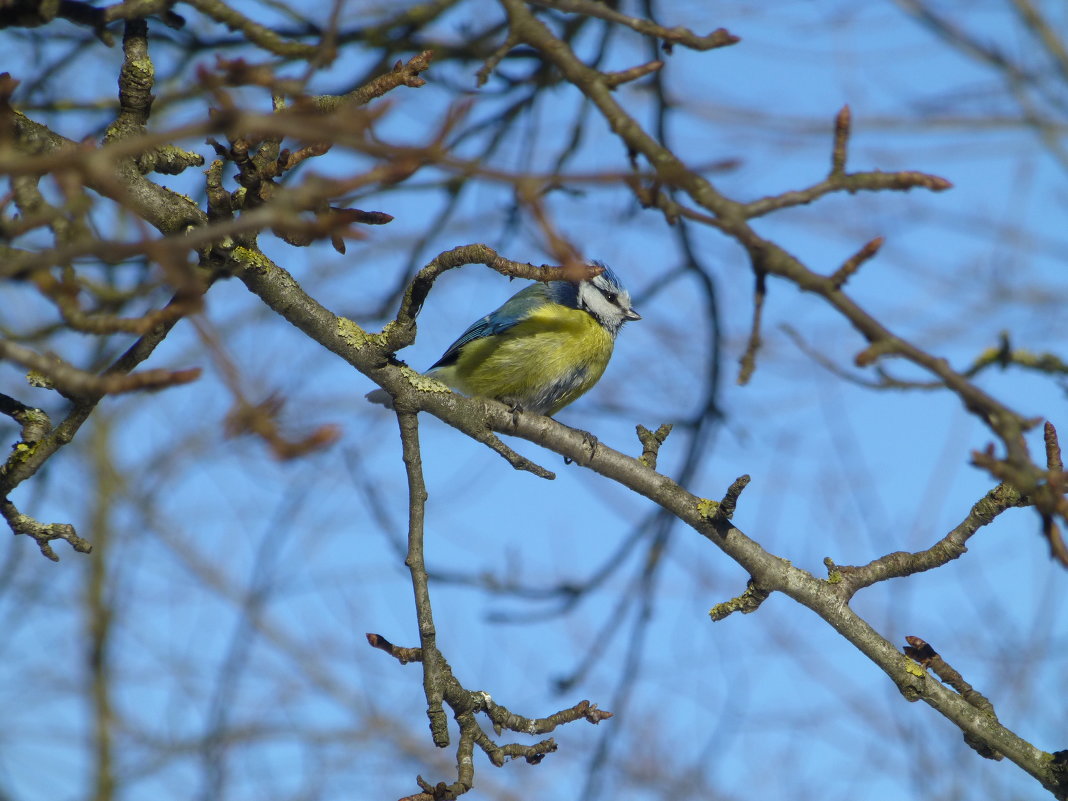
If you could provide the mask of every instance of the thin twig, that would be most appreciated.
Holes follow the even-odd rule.
[[[59,523],[43,524],[28,515],[21,513],[8,498],[0,498],[0,512],[15,535],[27,535],[36,541],[43,556],[58,563],[59,558],[50,545],[51,541],[58,539],[66,540],[75,551],[87,554],[92,551],[92,544],[78,536],[72,525]]]
[[[841,288],[852,275],[867,261],[874,257],[882,247],[885,241],[884,237],[879,236],[869,241],[858,251],[841,265],[830,277],[831,284],[837,288]]]
[[[914,553],[893,552],[860,567],[835,565],[828,557],[825,561],[833,581],[841,581],[843,590],[848,599],[860,589],[891,578],[906,576],[934,569],[960,557],[967,552],[966,543],[978,530],[994,521],[1000,514],[1009,509],[1029,506],[1032,502],[1011,485],[1002,483],[992,489],[981,499],[974,504],[965,519],[929,548]]]
[[[530,0],[533,4],[555,9],[599,18],[626,26],[641,34],[655,37],[662,40],[668,45],[678,44],[691,49],[703,51],[735,44],[742,40],[722,28],[718,29],[707,35],[701,36],[681,26],[667,28],[642,18],[630,17],[621,13],[610,6],[590,0]]]
[[[746,348],[740,360],[740,369],[737,381],[738,385],[744,386],[748,383],[756,367],[756,356],[762,344],[761,331],[762,313],[767,292],[765,271],[757,270],[755,274],[755,280],[752,321]]]
[[[415,413],[398,410],[397,414],[409,491],[408,495],[409,509],[408,548],[405,563],[409,570],[413,586],[423,668],[423,683],[432,738],[436,747],[446,747],[449,743],[448,722],[442,707],[442,700],[447,671],[442,654],[438,649],[424,557],[424,521],[427,493],[423,477],[418,432],[418,421]]]

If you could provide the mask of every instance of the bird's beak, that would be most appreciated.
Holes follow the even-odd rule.
[[[624,311],[624,319],[627,320],[634,321],[642,319],[641,315],[633,309],[628,309]]]

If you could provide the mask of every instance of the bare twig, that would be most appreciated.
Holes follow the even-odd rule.
[[[951,666],[924,640],[915,636],[905,636],[909,645],[904,648],[905,654],[920,664],[930,669],[944,682],[955,690],[970,704],[996,721],[997,717],[992,703],[963,679],[960,673]],[[1001,761],[1004,756],[969,734],[965,732],[964,741],[985,758]]]
[[[138,391],[155,390],[187,383],[197,380],[201,373],[200,367],[173,371],[162,369],[146,370],[126,375],[113,373],[98,375],[81,370],[54,356],[49,358],[16,343],[0,340],[0,360],[6,359],[28,368],[41,376],[40,381],[55,388],[67,397],[94,397]]]
[[[856,253],[844,262],[830,277],[831,284],[837,288],[841,288],[852,275],[867,261],[874,257],[881,248],[885,241],[883,237],[876,237],[868,242]]]
[[[665,62],[658,60],[654,60],[625,70],[613,72],[605,73],[604,78],[605,82],[609,87],[614,88],[629,82],[633,82],[649,75],[663,68]]]
[[[393,644],[381,635],[373,633],[367,633],[366,637],[370,645],[389,654],[398,660],[402,664],[406,664],[410,662],[422,662],[422,652],[421,648],[416,648],[397,646]]]
[[[9,499],[0,497],[0,512],[15,535],[27,535],[36,541],[43,556],[58,563],[59,558],[50,545],[51,541],[58,539],[66,540],[76,552],[89,554],[92,550],[92,544],[78,536],[72,525],[58,523],[44,524],[19,511]]]
[[[344,106],[362,106],[400,86],[415,88],[423,87],[427,81],[419,74],[428,70],[434,53],[429,50],[425,50],[404,63],[397,61],[392,70],[359,87],[344,95],[322,95],[309,99],[320,112],[332,112]]]
[[[848,599],[860,589],[891,578],[901,577],[937,568],[967,553],[966,543],[980,528],[993,522],[995,518],[1008,509],[1030,506],[1032,502],[1011,485],[1003,483],[992,489],[981,499],[975,503],[964,520],[929,548],[915,553],[901,552],[890,553],[863,566],[838,566],[829,558],[825,560],[831,580],[839,583]]]
[[[740,368],[737,383],[744,386],[748,383],[756,367],[756,357],[762,343],[761,332],[762,313],[767,292],[766,283],[766,273],[758,269],[755,273],[755,280],[752,321],[745,351],[740,359]]]
[[[444,658],[438,648],[423,551],[423,525],[427,495],[423,478],[418,436],[418,423],[415,413],[398,410],[397,415],[408,482],[409,517],[408,550],[405,563],[410,572],[414,593],[424,677],[423,682],[432,737],[435,746],[444,747],[449,743],[447,718],[442,708],[442,699],[448,671]],[[464,781],[462,765],[460,781]]]
[[[728,601],[717,604],[709,611],[709,615],[713,622],[721,621],[734,612],[739,612],[743,614],[749,614],[757,610],[763,602],[770,596],[770,592],[759,587],[751,578],[747,583],[747,588],[743,594]]]
[[[643,447],[643,453],[638,459],[651,469],[656,469],[659,451],[672,429],[672,424],[661,424],[654,433],[640,424],[636,426],[637,435]]]
[[[834,131],[834,143],[832,151],[832,164],[830,174],[832,178],[844,175],[847,158],[847,150],[851,127],[851,111],[847,104],[841,109],[836,117]]]
[[[589,0],[531,0],[532,3],[546,7],[603,19],[626,26],[644,35],[656,37],[664,42],[666,46],[678,44],[694,50],[703,51],[735,44],[741,40],[724,29],[720,28],[705,36],[700,36],[681,26],[667,28],[656,24],[646,19],[627,16],[609,6]]]
[[[321,44],[307,44],[285,40],[273,31],[237,11],[219,0],[186,0],[190,5],[202,13],[222,23],[232,30],[242,32],[249,41],[266,50],[280,56],[295,58],[319,58],[326,62],[331,61],[335,54],[331,52],[323,53]]]

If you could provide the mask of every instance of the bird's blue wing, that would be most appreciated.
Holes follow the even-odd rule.
[[[495,311],[478,320],[467,329],[463,333],[429,369],[447,366],[455,362],[464,346],[475,340],[499,334],[511,328],[530,315],[532,311],[548,302],[546,285],[542,283],[535,283],[518,292]]]

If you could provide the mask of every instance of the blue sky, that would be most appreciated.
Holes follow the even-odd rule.
[[[243,798],[397,798],[415,791],[414,776],[452,781],[451,752],[436,753],[426,734],[419,672],[367,647],[365,631],[411,646],[417,639],[410,585],[394,547],[405,526],[404,475],[393,417],[362,402],[371,383],[265,310],[237,281],[214,287],[204,316],[255,397],[280,392],[292,430],[339,423],[344,436],[334,448],[293,463],[277,464],[258,441],[221,436],[230,400],[191,326],[180,326],[148,366],[208,367],[202,381],[153,396],[108,400],[95,436],[108,437],[124,477],[110,508],[109,592],[116,609],[114,659],[119,771],[130,795]],[[738,159],[738,167],[711,176],[725,195],[746,200],[816,182],[827,173],[833,116],[847,102],[854,114],[850,169],[924,169],[952,180],[954,190],[833,197],[760,220],[757,230],[826,273],[874,236],[888,237],[884,250],[848,285],[859,301],[897,331],[962,367],[1009,329],[1017,347],[1064,353],[1064,172],[1030,131],[1004,122],[1015,109],[996,75],[946,47],[892,3],[851,4],[671,3],[661,19],[703,32],[722,25],[743,38],[735,47],[698,55],[677,47],[664,72],[678,111],[672,142],[689,164]],[[756,614],[710,623],[708,608],[743,591],[747,575],[697,534],[677,525],[665,552],[636,670],[626,667],[648,532],[600,587],[564,616],[554,606],[445,581],[431,585],[441,647],[462,682],[525,715],[544,715],[586,698],[620,714],[596,728],[576,723],[555,733],[561,749],[536,767],[513,763],[497,771],[476,754],[476,798],[617,798],[866,797],[1041,797],[1040,787],[1012,764],[982,761],[930,707],[906,703],[887,679],[807,610],[774,595]],[[796,347],[780,326],[787,324],[847,371],[862,343],[819,299],[771,282],[758,369],[748,387],[733,383],[751,317],[752,277],[743,251],[714,231],[694,229],[693,237],[716,282],[724,341],[721,405],[726,415],[704,446],[690,490],[715,498],[742,472],[753,476],[734,521],[768,549],[815,573],[826,555],[843,564],[928,546],[961,519],[993,483],[967,461],[991,436],[946,393],[872,391],[834,377]],[[1043,749],[1061,749],[1065,629],[1064,572],[1050,561],[1031,510],[1012,510],[971,540],[968,555],[941,570],[864,590],[853,604],[891,642],[922,635],[993,702],[1002,721]],[[428,488],[427,559],[435,573],[542,587],[593,576],[653,511],[645,501],[526,442],[514,447],[558,473],[553,483],[512,471],[493,453],[431,418],[420,423]],[[659,287],[680,258],[665,222],[614,185],[549,196],[549,210],[565,235],[624,276],[645,319],[624,329],[607,375],[592,392],[556,417],[628,453],[639,451],[632,427],[685,420],[699,401],[708,325],[692,280]],[[14,799],[83,797],[90,763],[82,601],[90,560],[62,549],[54,566],[21,539],[8,543],[0,611],[7,626],[0,697],[0,793]],[[417,188],[443,176],[428,169],[399,191],[358,198],[354,205],[395,215],[342,256],[325,247],[295,249],[264,236],[264,249],[330,308],[373,327],[385,321],[371,315],[406,266],[458,245],[482,240],[510,258],[539,263],[548,258],[533,223],[509,218],[510,189],[484,181],[465,194],[456,216],[417,251],[412,245],[442,201]],[[480,266],[444,275],[422,311],[418,341],[400,356],[422,370],[469,324],[519,288]],[[71,520],[92,540],[95,466],[88,448],[73,447],[14,498],[42,520]],[[575,94],[559,88],[502,147],[492,166],[513,170],[550,165],[574,112]],[[395,91],[380,135],[416,141],[449,104],[449,85],[474,86],[474,69],[433,66],[425,89]],[[1010,371],[986,373],[979,382],[1022,413],[1050,418],[1068,436],[1063,390],[1055,382]],[[1001,3],[967,9],[966,23],[984,39],[1032,61],[1035,51]],[[627,155],[593,118],[574,171],[624,171]],[[118,49],[84,56],[85,97],[109,97]],[[320,92],[340,87],[363,67],[355,47],[317,81]],[[59,409],[4,363],[0,391]],[[646,58],[638,39],[620,34],[608,62],[620,69]],[[494,3],[476,3],[439,23],[441,37],[461,37],[466,14],[496,14]],[[607,736],[612,758],[595,795],[585,781],[592,755]],[[499,114],[498,82],[472,94],[474,120]],[[663,446],[660,467],[676,473],[690,435],[680,429]],[[29,303],[2,304],[5,326],[31,326],[42,312]],[[552,682],[573,672],[592,650],[601,655],[569,691],[558,696]],[[649,93],[625,86],[618,98],[647,122]],[[311,167],[325,174],[366,162],[334,152]],[[222,726],[229,748],[204,746],[203,732]],[[59,343],[71,359],[88,350],[83,339]],[[173,183],[187,189],[203,179],[195,169]],[[635,679],[625,702],[617,693],[625,678]]]

